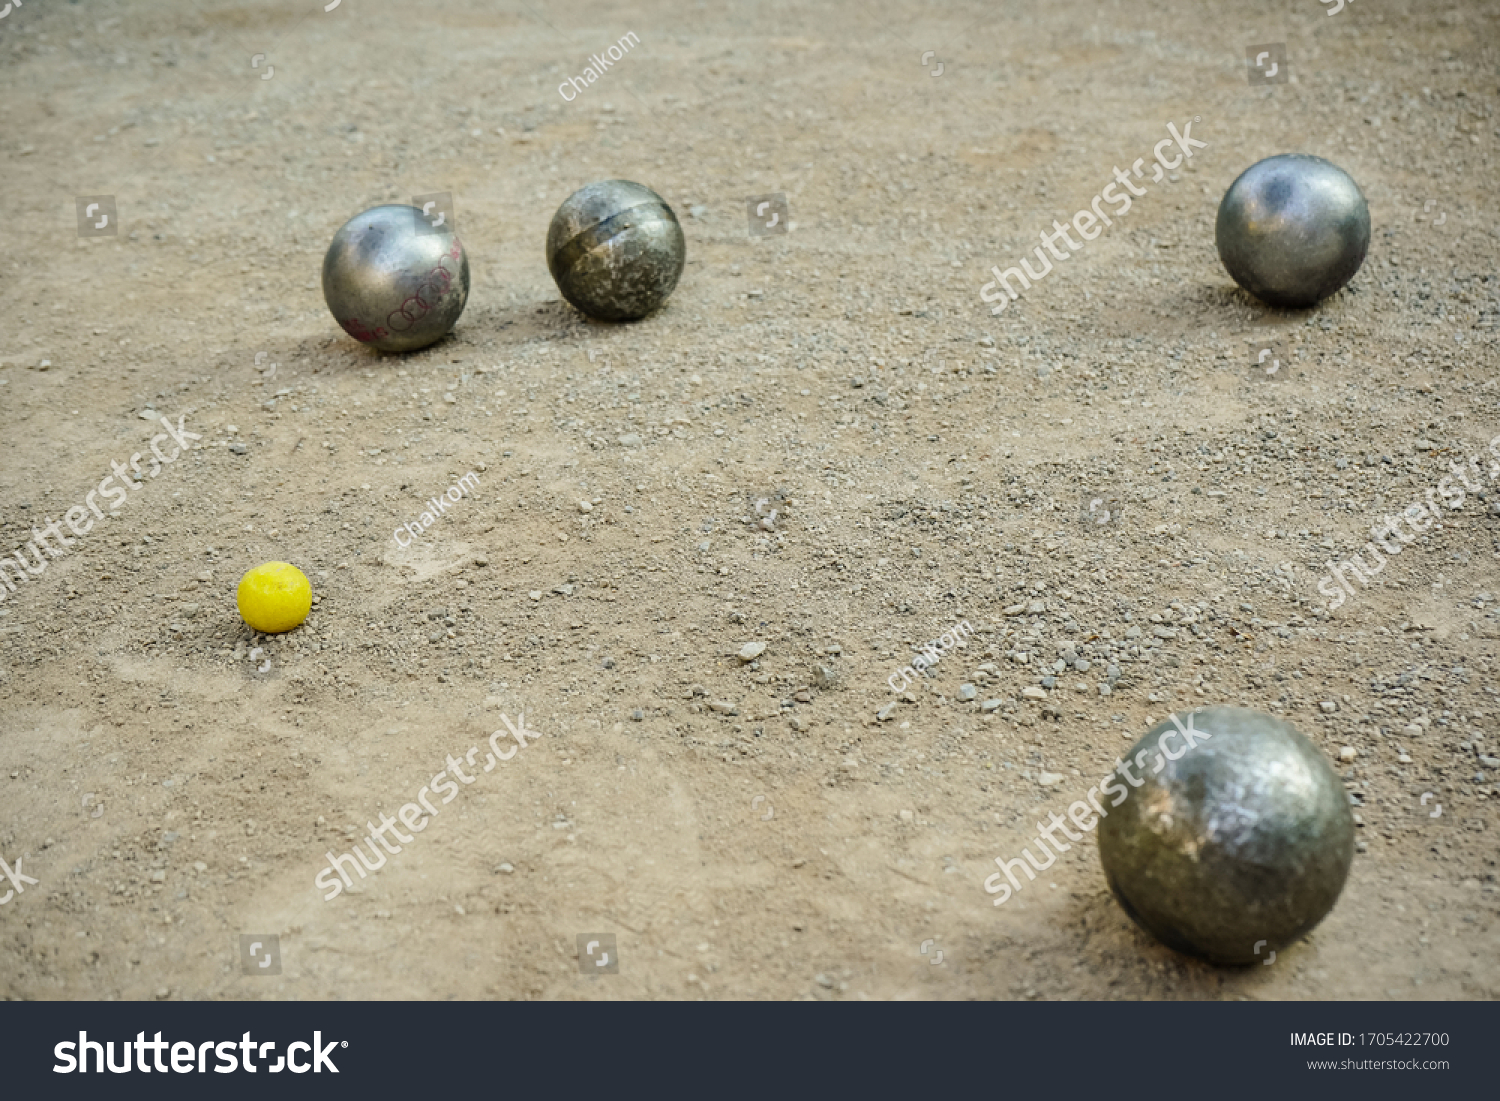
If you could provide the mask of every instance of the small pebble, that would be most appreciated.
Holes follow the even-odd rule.
[[[766,643],[757,641],[748,643],[743,646],[738,653],[738,656],[741,661],[747,663],[755,660],[768,648]]]

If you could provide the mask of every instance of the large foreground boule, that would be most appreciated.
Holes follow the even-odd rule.
[[[1192,735],[1176,734],[1179,756],[1173,761],[1156,747],[1175,727],[1171,720],[1157,725],[1132,748],[1125,763],[1139,782],[1118,808],[1110,807],[1098,830],[1101,860],[1111,891],[1133,920],[1170,948],[1222,964],[1262,962],[1308,933],[1333,907],[1345,882],[1354,853],[1354,824],[1346,792],[1326,756],[1291,725],[1270,715],[1239,707],[1211,707],[1191,713]]]
[[[674,212],[658,194],[641,184],[619,179],[591,183],[564,200],[551,222],[546,244],[548,268],[565,300],[592,318],[607,321],[638,320],[660,307],[676,286],[685,265],[685,238]]]
[[[435,226],[417,207],[393,204],[374,207],[352,218],[335,234],[324,260],[322,278],[325,300],[338,323],[351,337],[386,352],[407,352],[431,345],[449,332],[465,307],[470,283],[468,259],[461,243],[448,225]]]
[[[1291,308],[1308,308],[1349,283],[1364,261],[1370,240],[1370,218],[1366,199],[1350,175],[1324,158],[1302,154],[1284,154],[1265,159],[1249,167],[1231,184],[1219,206],[1215,230],[1216,248],[1227,271],[1242,288],[1270,305]]]

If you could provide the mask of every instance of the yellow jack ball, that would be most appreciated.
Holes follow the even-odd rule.
[[[268,562],[247,572],[240,581],[237,592],[237,605],[242,618],[255,631],[266,634],[275,634],[292,630],[304,621],[311,609],[311,585],[305,574],[295,566],[284,562]]]

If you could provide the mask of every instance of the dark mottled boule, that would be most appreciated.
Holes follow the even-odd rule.
[[[1239,176],[1226,192],[1216,216],[1216,244],[1221,260],[1234,280],[1250,294],[1275,307],[1306,308],[1336,292],[1352,278],[1364,261],[1370,238],[1370,219],[1366,200],[1353,178],[1324,158],[1290,153],[1261,160]]]
[[[548,234],[546,251],[549,269],[565,300],[592,318],[608,321],[635,320],[659,308],[676,286],[685,264],[685,238],[675,214],[657,193],[642,185],[622,179],[591,183],[568,198],[554,216]]]
[[[1118,809],[1108,806],[1099,827],[1099,850],[1110,889],[1131,918],[1170,948],[1223,964],[1265,962],[1270,953],[1300,940],[1333,908],[1345,881],[1354,851],[1354,826],[1346,792],[1325,755],[1288,723],[1255,711],[1229,706],[1194,711],[1195,747],[1185,751],[1182,733],[1167,739],[1166,748],[1181,755],[1174,762],[1158,751],[1160,736],[1176,729],[1170,721],[1157,725],[1132,748],[1125,762],[1142,785],[1131,792]]]
[[[433,228],[416,207],[395,204],[376,207],[355,216],[336,233],[325,257],[322,277],[325,300],[339,325],[353,338],[387,352],[404,352],[422,348],[444,337],[452,328],[466,305],[470,282],[468,259],[460,242],[447,226]]]

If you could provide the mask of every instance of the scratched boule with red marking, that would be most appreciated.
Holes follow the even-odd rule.
[[[392,204],[372,208],[352,218],[335,234],[324,260],[322,277],[325,300],[336,321],[350,336],[383,351],[398,352],[414,351],[438,341],[451,330],[466,305],[471,278],[465,249],[450,226],[436,223],[415,206]]]

